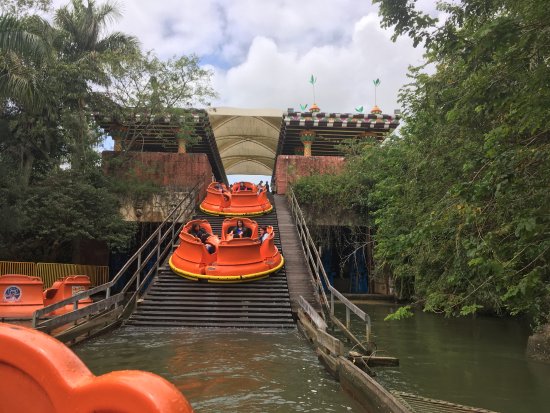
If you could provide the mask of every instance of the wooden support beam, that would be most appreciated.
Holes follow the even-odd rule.
[[[355,351],[350,351],[348,354],[348,359],[354,362],[359,359],[360,359],[367,365],[371,367],[380,366],[399,366],[399,359],[394,357],[382,356],[377,356],[373,355],[367,356]]]
[[[317,344],[327,351],[332,355],[336,356],[340,356],[344,354],[344,345],[340,340],[325,332],[318,329],[317,334]]]

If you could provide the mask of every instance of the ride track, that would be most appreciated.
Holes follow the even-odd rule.
[[[126,323],[128,325],[158,327],[221,327],[254,328],[295,328],[285,267],[263,279],[245,283],[231,284],[217,284],[187,280],[173,273],[166,263],[159,270],[158,274],[134,312]],[[274,243],[283,255],[276,211],[269,214],[253,218],[260,225],[265,226],[272,225],[275,233]],[[209,215],[199,212],[192,219],[205,219],[209,221],[215,234],[221,234],[222,222],[226,217]]]

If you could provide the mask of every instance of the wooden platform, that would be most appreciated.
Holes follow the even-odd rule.
[[[297,231],[290,212],[286,197],[282,195],[274,195],[274,204],[276,211],[282,250],[284,255],[288,288],[291,302],[292,312],[296,315],[299,308],[298,300],[300,295],[319,313],[321,309],[320,301],[311,277],[309,269],[306,264],[304,255]]]

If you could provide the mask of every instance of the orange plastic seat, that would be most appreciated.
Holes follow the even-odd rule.
[[[251,230],[251,234],[250,238],[255,239],[258,237],[258,226],[257,222],[252,220],[248,218],[238,218],[227,218],[223,221],[222,226],[222,230],[221,239],[225,241],[228,237],[228,232],[230,228],[237,226],[237,221],[241,220],[243,222],[243,226]]]
[[[16,274],[7,274],[0,277],[0,319],[17,319],[22,320],[27,319],[31,319],[35,311],[44,307],[43,298],[43,281],[38,277]]]
[[[0,323],[0,412],[66,413],[81,412],[85,413],[100,412],[135,413],[193,413],[193,408],[176,387],[164,379],[152,373],[139,371],[116,371],[97,377],[93,375],[83,363],[68,347],[46,334],[20,326]]]

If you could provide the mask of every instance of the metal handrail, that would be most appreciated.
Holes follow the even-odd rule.
[[[101,285],[78,293],[68,298],[38,310],[33,313],[32,327],[47,332],[63,325],[86,317],[90,318],[113,307],[116,308],[123,303],[122,314],[127,313],[144,292],[146,286],[177,241],[179,234],[186,222],[180,222],[186,215],[190,216],[195,209],[199,201],[204,195],[206,184],[206,176],[201,176],[196,184],[178,203],[158,227],[123,266],[118,272],[113,279]],[[85,307],[79,307],[78,302],[100,292],[105,292],[105,298]],[[117,294],[112,295],[112,290],[134,265],[136,267]],[[52,312],[69,304],[73,304],[73,311],[54,317],[48,317]],[[142,271],[154,260],[155,260],[144,276],[142,278]],[[135,283],[135,290],[129,297],[125,297],[131,288]],[[150,251],[144,256],[150,248]]]
[[[333,319],[335,316],[335,298],[346,306],[346,326],[349,330],[351,313],[353,313],[365,322],[366,338],[366,342],[370,344],[371,326],[371,321],[370,316],[350,301],[331,285],[321,260],[320,254],[311,236],[305,219],[303,213],[295,196],[293,189],[290,187],[287,191],[291,211],[300,238],[303,250],[312,271],[313,280],[321,296],[321,303],[330,313]],[[330,302],[328,298],[325,290],[328,290],[330,294]]]

